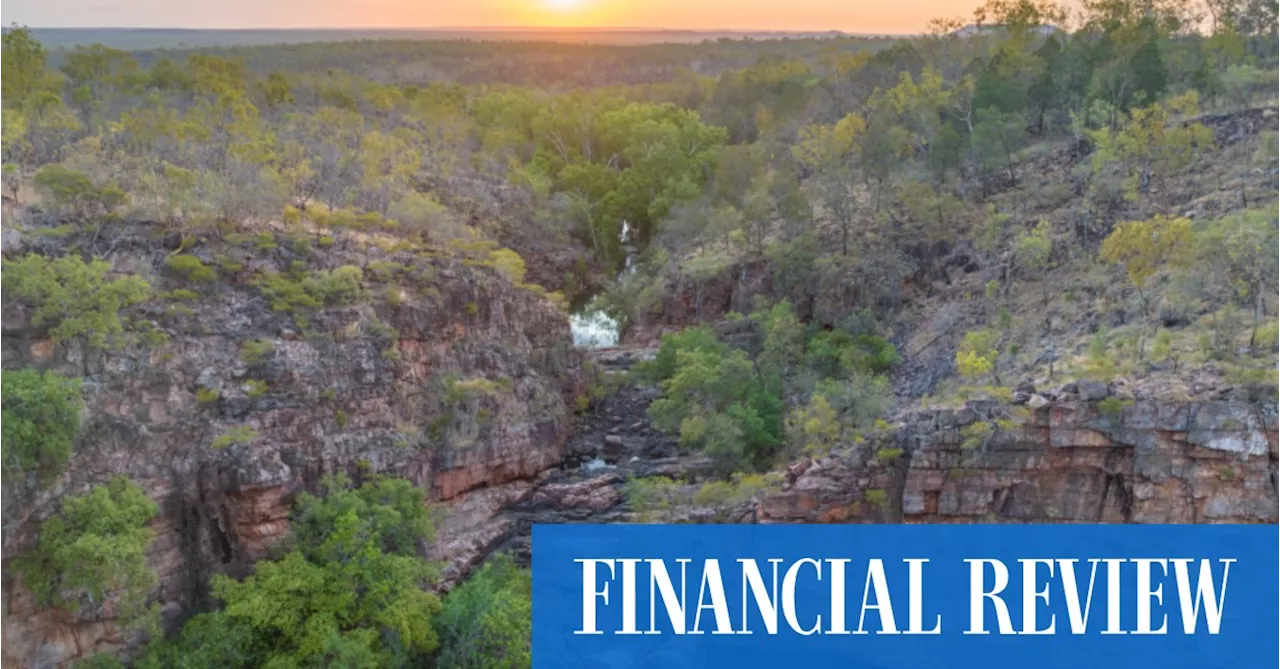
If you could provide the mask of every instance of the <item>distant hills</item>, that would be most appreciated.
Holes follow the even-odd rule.
[[[468,28],[433,28],[411,29],[376,28],[328,29],[196,29],[174,28],[49,28],[31,27],[32,34],[49,48],[71,47],[96,43],[127,50],[170,48],[174,49],[361,40],[440,40],[527,41],[612,44],[695,43],[709,40],[776,39],[803,39],[871,36],[835,31],[795,32],[678,30],[639,28]]]

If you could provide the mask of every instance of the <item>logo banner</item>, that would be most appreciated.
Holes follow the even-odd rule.
[[[533,660],[535,669],[566,667],[856,667],[863,669],[1018,666],[1036,667],[1215,667],[1276,666],[1280,651],[1278,526],[1128,525],[538,525],[533,528]]]

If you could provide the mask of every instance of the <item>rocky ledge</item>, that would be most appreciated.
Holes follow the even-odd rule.
[[[976,402],[957,409],[922,409],[905,414],[894,428],[865,446],[792,465],[784,489],[762,499],[758,509],[759,522],[1057,523],[1068,522],[1142,523],[1277,523],[1277,407],[1238,401],[1190,403],[1096,401],[1074,400],[1043,404],[1021,411],[991,402]]]

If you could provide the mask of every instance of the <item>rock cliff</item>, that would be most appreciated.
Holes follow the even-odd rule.
[[[3,321],[4,367],[48,367],[84,379],[84,422],[74,457],[54,484],[25,492],[6,480],[4,552],[7,561],[33,542],[39,521],[55,511],[61,496],[80,493],[114,473],[127,474],[161,506],[149,559],[160,579],[154,597],[172,622],[207,604],[208,577],[215,573],[242,574],[287,532],[290,507],[298,491],[315,489],[323,476],[341,472],[357,480],[373,471],[405,477],[427,488],[442,510],[433,556],[451,563],[456,574],[484,555],[503,528],[496,509],[527,491],[530,479],[560,462],[569,424],[567,407],[581,390],[579,354],[570,346],[567,316],[535,291],[514,284],[493,270],[446,255],[387,255],[431,280],[393,301],[372,300],[309,312],[305,319],[275,310],[248,281],[231,280],[198,289],[201,296],[178,311],[157,303],[144,304],[137,316],[152,318],[168,336],[167,343],[104,355],[72,345],[53,345],[18,304],[6,304]],[[30,595],[6,567],[3,659],[6,666],[51,667],[130,644],[130,636],[114,628],[111,609],[71,613],[37,608]],[[124,239],[112,256],[115,271],[146,275],[157,289],[180,287],[181,282],[163,274],[163,255]],[[360,250],[341,240],[322,262],[362,265]],[[247,428],[255,436],[219,449],[212,444],[229,430]],[[255,355],[246,355],[244,344],[257,342]]]
[[[959,409],[925,409],[906,414],[894,429],[860,449],[792,465],[784,490],[763,498],[758,509],[759,522],[1057,523],[1064,522],[1139,523],[1277,523],[1277,427],[1275,406],[1228,400],[1193,403],[1141,401],[1124,404],[1073,400],[1047,404],[1010,419],[1008,406],[975,402]]]

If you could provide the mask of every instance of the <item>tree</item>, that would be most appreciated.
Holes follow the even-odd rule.
[[[1250,345],[1255,346],[1262,316],[1266,313],[1266,297],[1280,278],[1280,269],[1274,249],[1280,244],[1276,224],[1277,216],[1275,210],[1246,210],[1214,220],[1199,236],[1197,247],[1198,264],[1205,267],[1214,267],[1225,277],[1233,292],[1242,302],[1250,306],[1253,316]]]
[[[1011,184],[1016,185],[1017,181],[1014,169],[1014,153],[1021,145],[1025,137],[1025,128],[1022,120],[1017,114],[1000,112],[993,108],[979,110],[972,140],[972,146],[978,154],[980,163],[989,168],[997,165],[1003,162],[1007,170]]]
[[[0,79],[1,94],[5,109],[22,109],[30,96],[36,91],[45,74],[46,51],[26,27],[15,27],[3,33],[0,60],[3,65],[3,75]]]
[[[83,174],[60,165],[49,165],[40,169],[34,176],[34,184],[56,210],[85,220],[109,214],[126,200],[125,193],[112,182],[97,187]]]
[[[213,577],[213,594],[225,604],[220,610],[191,618],[176,637],[154,644],[135,665],[142,668],[217,666],[238,667],[283,666],[336,666],[370,668],[422,666],[440,645],[432,620],[442,610],[437,596],[423,589],[435,573],[429,563],[417,556],[418,545],[432,536],[423,490],[403,481],[375,478],[352,491],[348,480],[336,478],[324,481],[325,497],[301,495],[295,514],[294,548],[280,560],[257,562],[254,574],[238,582],[223,575]]]
[[[4,370],[0,386],[3,438],[0,442],[4,470],[11,474],[34,470],[42,480],[47,481],[58,474],[70,456],[80,424],[81,396],[81,383],[79,379],[67,379],[56,371],[23,370]]]
[[[1149,297],[1144,289],[1150,279],[1166,264],[1175,267],[1185,267],[1192,258],[1192,222],[1188,219],[1157,216],[1145,221],[1130,221],[1118,225],[1108,237],[1103,240],[1099,254],[1104,261],[1114,264],[1124,264],[1129,281],[1137,291],[1141,301],[1144,315],[1150,317]],[[1140,359],[1144,353],[1145,329],[1138,342],[1138,354]]]
[[[1114,178],[1111,170],[1117,167],[1124,181],[1128,199],[1135,200],[1148,191],[1153,177],[1163,179],[1192,162],[1198,152],[1213,147],[1213,132],[1198,122],[1186,124],[1177,122],[1177,116],[1192,116],[1199,112],[1198,96],[1194,90],[1186,94],[1170,99],[1166,102],[1132,110],[1129,120],[1118,130],[1103,128],[1089,134],[1096,146],[1092,160],[1094,180]]]
[[[445,599],[443,610],[436,620],[441,642],[435,665],[441,669],[517,669],[530,666],[532,621],[531,600],[531,580],[528,572],[517,568],[507,554],[499,554],[489,560],[465,582],[453,589]]]
[[[997,384],[1001,384],[998,369],[999,346],[1002,334],[992,328],[972,331],[966,333],[955,355],[958,370],[964,378],[974,380],[991,375]]]
[[[150,285],[133,274],[107,281],[107,274],[111,267],[105,260],[94,260],[86,264],[77,255],[52,259],[31,253],[15,261],[4,260],[4,272],[7,292],[32,306],[31,323],[36,326],[48,326],[50,337],[56,342],[81,339],[89,346],[96,348],[115,347],[126,343],[124,327],[118,315],[122,309],[146,300],[150,294]]]
[[[146,551],[154,535],[147,523],[158,514],[158,507],[142,489],[123,476],[117,476],[82,495],[63,498],[59,513],[41,524],[39,544],[16,560],[17,571],[40,605],[67,608],[75,612],[87,607],[96,612],[112,597],[117,598],[118,619],[124,622],[138,622],[146,616],[145,601],[157,578],[146,561]]]
[[[1123,264],[1131,284],[1141,293],[1150,278],[1166,263],[1182,267],[1189,259],[1192,225],[1190,220],[1185,218],[1171,218],[1159,215],[1151,219],[1143,221],[1131,221],[1119,224],[1102,243],[1099,254],[1104,261],[1114,264]]]

